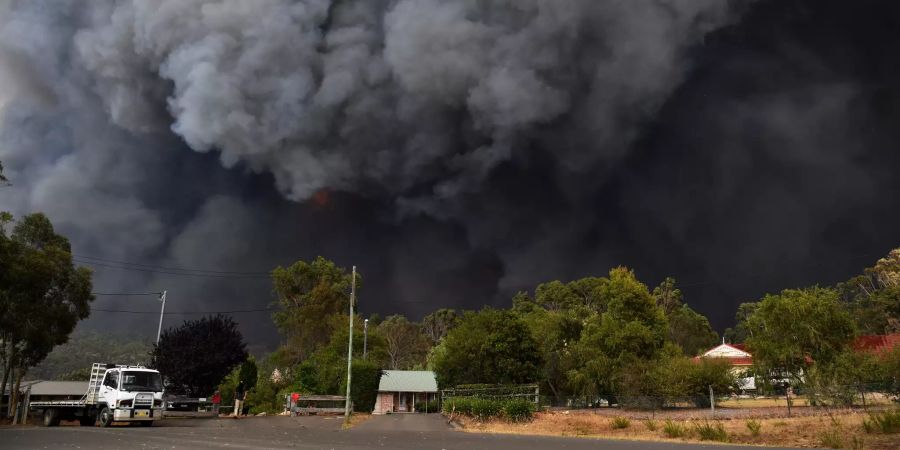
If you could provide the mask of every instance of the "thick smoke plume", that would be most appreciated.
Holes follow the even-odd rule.
[[[892,15],[869,8],[812,1],[380,0],[252,0],[12,1],[0,1],[0,158],[14,186],[0,190],[0,209],[23,213],[44,210],[73,240],[75,251],[97,269],[97,287],[113,292],[169,289],[177,311],[263,307],[271,300],[264,272],[273,266],[320,254],[361,268],[366,276],[365,310],[420,315],[434,308],[503,304],[511,293],[549,279],[605,273],[612,265],[629,264],[649,283],[671,273],[687,283],[688,300],[723,326],[736,303],[788,285],[829,281],[852,272],[897,243],[898,212],[884,205],[898,192],[896,152],[885,148],[894,136],[896,72],[880,62],[897,36],[889,30],[866,31],[862,24]],[[238,318],[260,342],[272,336],[265,313]],[[145,299],[102,297],[98,308],[153,309]],[[203,268],[217,273],[158,269]],[[125,268],[118,260],[145,264]]]

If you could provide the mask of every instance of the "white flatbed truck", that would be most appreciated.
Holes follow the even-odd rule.
[[[140,366],[131,366],[96,363],[92,365],[91,374],[86,393],[80,400],[62,401],[34,401],[29,404],[30,409],[42,415],[44,426],[58,426],[61,420],[78,420],[82,426],[94,426],[99,420],[100,426],[107,427],[116,422],[135,422],[145,426],[151,426],[153,421],[162,419],[164,406],[162,380],[158,371]]]

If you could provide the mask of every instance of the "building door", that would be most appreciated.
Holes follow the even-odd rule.
[[[406,393],[400,393],[399,412],[407,412],[408,410],[407,408],[408,396]]]

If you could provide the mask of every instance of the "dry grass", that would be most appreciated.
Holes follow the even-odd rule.
[[[772,407],[787,408],[787,400],[783,397],[768,397],[764,398],[730,398],[717,402],[717,407],[732,408],[751,408]],[[809,407],[808,400],[803,397],[798,397],[793,399],[792,407]]]
[[[734,397],[721,400],[717,402],[717,407],[728,408],[787,408],[787,400],[783,397],[768,397],[746,398]],[[891,399],[883,394],[871,393],[867,393],[865,399],[866,404],[870,406],[877,405],[887,405],[891,404]],[[799,396],[792,399],[792,407],[803,408],[810,406],[807,397]],[[861,404],[861,398],[857,396],[856,401],[857,405]]]
[[[372,415],[368,413],[364,413],[354,412],[350,417],[350,423],[342,425],[343,429],[347,429],[352,428],[370,419]]]
[[[844,448],[864,448],[874,450],[900,449],[900,435],[866,434],[861,425],[867,414],[860,412],[851,412],[832,416],[823,415],[770,419],[758,419],[761,431],[756,437],[746,425],[746,420],[723,420],[714,422],[721,425],[731,443],[792,447],[820,447],[824,445],[823,437],[839,437]],[[588,412],[552,413],[537,413],[533,422],[516,424],[500,421],[481,423],[464,418],[460,420],[466,431],[495,433],[593,437],[638,440],[699,441],[700,437],[696,434],[697,425],[704,423],[702,419],[687,419],[671,420],[674,424],[682,426],[686,431],[686,436],[678,439],[667,439],[662,426],[654,430],[641,427],[616,428],[612,418]]]

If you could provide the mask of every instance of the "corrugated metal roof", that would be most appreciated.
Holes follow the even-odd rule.
[[[434,372],[430,371],[411,371],[385,370],[381,377],[378,390],[382,392],[438,392],[436,378]]]
[[[896,346],[900,345],[900,333],[894,333],[896,334],[884,335],[878,335],[860,336],[856,338],[852,344],[853,348],[858,351],[865,351],[878,354],[891,351]]]
[[[54,396],[81,396],[86,392],[88,383],[85,381],[41,381],[34,383],[31,387],[31,395]]]
[[[39,380],[25,380],[21,382],[20,390],[23,391],[29,386],[42,382]],[[8,395],[15,386],[13,385],[15,384],[12,379],[7,385],[5,390],[3,391],[3,395]]]

